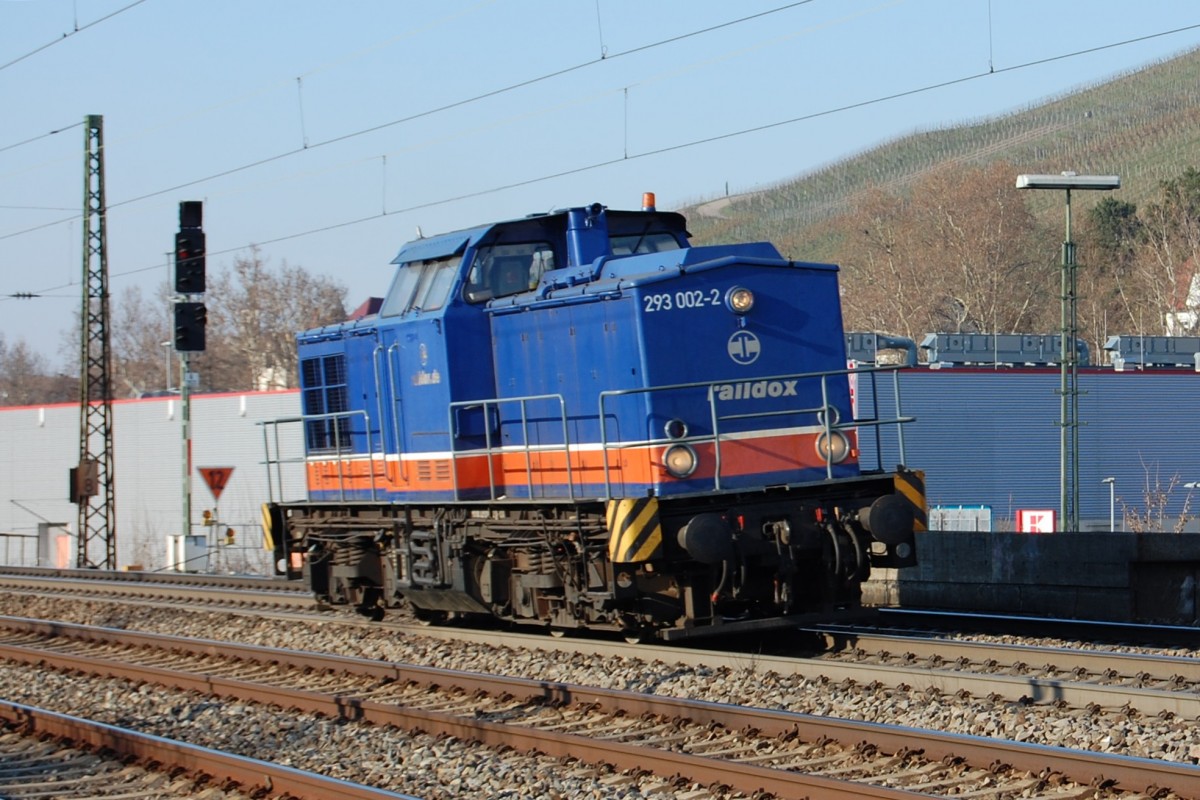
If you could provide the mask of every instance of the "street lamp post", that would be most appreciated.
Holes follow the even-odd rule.
[[[1115,477],[1110,476],[1101,481],[1102,484],[1107,484],[1109,488],[1110,500],[1110,532],[1115,532]]]
[[[1113,175],[1108,176],[1078,175],[1073,172],[1064,172],[1060,175],[1021,174],[1017,177],[1016,188],[1065,190],[1066,197],[1066,227],[1062,253],[1061,288],[1060,387],[1060,531],[1078,530],[1078,393],[1077,382],[1078,360],[1076,347],[1077,329],[1077,288],[1074,244],[1071,237],[1071,190],[1112,190],[1120,187],[1120,177]]]
[[[170,392],[172,389],[172,371],[171,367],[172,341],[165,341],[160,344],[164,348],[165,356],[165,363],[166,391]]]

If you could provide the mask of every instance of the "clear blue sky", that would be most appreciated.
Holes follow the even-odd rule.
[[[619,208],[637,207],[643,191],[656,191],[660,209],[773,184],[905,134],[1000,114],[1200,46],[1200,28],[1154,36],[1200,23],[1200,4],[1187,0],[815,0],[805,3],[762,0],[348,0],[0,0],[0,331],[9,345],[22,338],[54,363],[81,296],[84,115],[104,115],[109,267],[114,298],[136,283],[149,295],[165,280],[180,200],[204,200],[210,271],[225,269],[249,245],[257,243],[270,263],[297,265],[345,283],[350,307],[386,290],[395,251],[420,228],[426,234],[593,201]],[[7,299],[16,292],[41,292],[41,299]],[[868,102],[955,81],[949,85],[879,102]]]

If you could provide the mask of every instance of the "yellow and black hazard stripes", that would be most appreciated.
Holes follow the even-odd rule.
[[[281,517],[281,511],[278,506],[273,503],[262,503],[261,510],[262,526],[264,549],[269,550],[276,550],[276,542],[283,540],[275,538],[276,532],[282,532]]]
[[[646,561],[661,556],[663,537],[658,511],[658,499],[651,497],[609,500],[607,511],[607,522],[609,533],[609,557],[613,563],[626,563]]]
[[[894,481],[897,494],[906,500],[912,508],[914,520],[914,531],[926,531],[928,525],[927,508],[925,488],[925,475],[923,471],[915,470],[898,469],[895,474]]]

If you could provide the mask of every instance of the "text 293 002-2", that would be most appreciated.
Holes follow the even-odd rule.
[[[720,289],[713,288],[708,290],[694,290],[646,295],[643,299],[645,313],[716,306],[720,304]]]

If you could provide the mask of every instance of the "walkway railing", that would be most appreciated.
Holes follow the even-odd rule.
[[[643,440],[638,445],[711,445],[715,460],[712,490],[723,491],[723,451],[737,434],[738,421],[808,415],[822,428],[825,475],[832,480],[836,464],[834,439],[854,430],[860,438],[869,431],[875,440],[875,465],[859,465],[865,471],[883,471],[884,430],[894,429],[899,463],[906,463],[903,425],[915,419],[903,415],[898,366],[869,366],[841,370],[754,377],[749,383],[818,382],[820,405],[801,405],[758,412],[720,413],[720,388],[740,382],[725,380],[696,382],[599,392],[598,428],[603,474],[603,499],[614,499],[613,452],[629,443],[610,440],[608,415],[618,398],[692,392],[703,396],[711,431]],[[488,498],[495,500],[507,493],[509,475],[496,476],[496,456],[519,453],[524,461],[524,488],[530,498],[538,491],[534,479],[535,455],[561,453],[565,467],[566,495],[564,499],[576,500],[581,491],[573,465],[567,404],[561,393],[453,402],[448,409],[449,454],[454,500],[462,500],[460,466],[465,458],[484,458],[487,464]],[[284,500],[283,464],[309,464],[310,458],[335,463],[339,499],[346,500],[348,476],[358,476],[353,467],[366,464],[370,500],[381,500],[374,463],[401,455],[386,452],[384,431],[373,431],[367,410],[298,416],[262,422],[269,501]],[[334,421],[322,429],[333,441],[332,447],[292,458],[283,457],[279,430],[282,425],[301,424],[306,435],[309,423]],[[854,408],[853,420],[842,420],[831,397],[835,381],[849,381],[854,401],[869,397],[870,409]],[[482,422],[478,434],[483,446],[457,450],[464,435],[464,412],[479,410]],[[501,408],[514,405],[520,409],[518,419],[504,421],[519,431],[519,442],[501,443]],[[544,445],[531,444],[531,431],[534,425],[561,428],[561,442]],[[890,377],[893,409],[882,412],[879,382]],[[557,410],[530,419],[530,403],[549,404]],[[361,436],[367,452],[352,452],[350,439]],[[340,421],[361,417],[362,431]],[[862,381],[870,381],[869,391],[857,391]],[[798,391],[797,397],[814,397],[813,391]]]
[[[466,401],[451,403],[449,409],[449,429],[451,433],[451,453],[454,495],[455,501],[460,499],[458,467],[459,455],[454,449],[454,443],[459,437],[458,412],[478,408],[483,410],[484,453],[488,466],[489,496],[492,500],[497,499],[497,484],[494,468],[494,456],[515,446],[523,453],[526,476],[526,489],[530,498],[534,496],[532,453],[563,452],[566,468],[568,499],[575,499],[575,489],[571,461],[566,405],[564,397],[559,394],[546,394],[476,401]],[[528,407],[531,402],[550,402],[558,405],[558,419],[562,433],[562,444],[531,446]],[[493,442],[493,426],[491,422],[493,414],[499,419],[499,410],[503,405],[519,404],[520,444],[506,447]],[[472,455],[478,455],[480,451],[472,450]]]
[[[340,420],[361,417],[363,421],[363,435],[369,449],[365,453],[370,484],[370,500],[378,499],[374,465],[375,459],[370,416],[365,410],[352,411],[299,416],[269,420],[256,423],[263,428],[264,459],[267,475],[268,501],[274,502],[278,491],[278,499],[284,500],[284,493],[282,469],[284,464],[303,464],[306,468],[309,460],[305,455],[289,458],[282,455],[282,445],[279,435],[279,427],[290,424],[301,424],[303,441],[307,441],[307,424],[313,422],[334,421],[333,425],[328,427],[332,434],[333,444],[331,448],[316,450],[312,453],[324,461],[336,462],[339,499],[344,501],[346,497],[346,473],[351,462],[361,462],[364,455],[353,452],[350,441],[342,441],[356,435],[348,424],[344,435]],[[381,450],[379,454],[382,459],[386,455]]]

